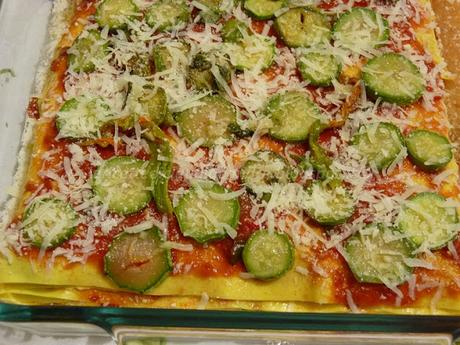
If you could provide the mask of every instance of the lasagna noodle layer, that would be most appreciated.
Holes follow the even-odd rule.
[[[347,307],[337,304],[325,304],[295,301],[281,301],[275,300],[271,301],[249,300],[230,300],[210,297],[204,301],[202,297],[194,296],[182,296],[173,295],[169,296],[159,296],[147,299],[141,298],[133,298],[128,307],[141,308],[162,308],[195,309],[238,310],[285,312],[300,312],[343,313],[349,311]],[[110,293],[103,290],[98,291],[94,290],[79,289],[74,287],[49,287],[15,284],[3,285],[0,297],[4,302],[25,305],[41,305],[48,304],[82,306],[100,306],[101,304],[110,306],[111,298],[107,297]],[[431,298],[425,297],[412,306],[378,306],[370,308],[358,308],[354,311],[369,313],[380,314],[421,315],[457,315],[460,308],[460,303],[457,298],[449,297],[442,298],[434,305]],[[99,296],[92,301],[82,300],[82,296]]]

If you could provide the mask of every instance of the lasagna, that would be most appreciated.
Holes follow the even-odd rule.
[[[54,3],[48,65],[37,76],[39,92],[30,100],[16,181],[16,188],[6,208],[0,235],[0,300],[13,303],[185,308],[244,309],[291,311],[458,314],[460,289],[458,168],[453,156],[454,146],[449,140],[450,126],[443,101],[446,72],[434,34],[435,23],[429,0],[59,0]]]

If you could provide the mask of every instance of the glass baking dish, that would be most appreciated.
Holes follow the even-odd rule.
[[[338,314],[257,312],[244,311],[210,311],[89,307],[31,306],[0,304],[0,319],[3,327],[10,327],[38,334],[67,336],[84,335],[111,335],[121,344],[136,345],[145,344],[336,344],[453,344],[460,335],[460,317],[445,317]],[[2,173],[0,177],[0,204],[7,200],[8,188],[12,183],[23,125],[24,114],[30,95],[36,92],[33,88],[35,74],[41,54],[47,54],[46,47],[47,26],[52,4],[51,0],[0,0],[0,166]]]

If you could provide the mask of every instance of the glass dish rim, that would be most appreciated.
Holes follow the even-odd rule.
[[[294,331],[313,331],[395,333],[447,333],[460,338],[460,316],[405,315],[383,314],[320,313],[256,311],[238,310],[208,310],[104,307],[58,306],[31,306],[0,303],[0,321],[11,322],[48,322],[85,323],[95,325],[111,333],[114,327],[121,326],[206,329],[242,329],[265,330]]]

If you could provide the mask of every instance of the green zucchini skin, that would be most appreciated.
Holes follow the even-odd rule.
[[[229,43],[236,43],[242,40],[244,35],[242,34],[248,34],[248,28],[246,24],[234,18],[232,18],[225,22],[222,28],[221,33],[222,38],[224,42]]]
[[[142,210],[150,201],[152,196],[149,190],[150,180],[148,168],[149,162],[138,159],[128,156],[115,156],[103,162],[97,169],[93,176],[92,185],[93,191],[96,195],[108,208],[111,211],[121,215],[128,215]]]
[[[186,43],[182,41],[174,41],[171,45],[159,44],[154,46],[152,52],[152,56],[156,73],[161,72],[171,69],[173,66],[173,59],[172,55],[184,55],[188,54],[190,50],[190,46]]]
[[[371,97],[380,98],[387,102],[402,105],[407,105],[418,101],[425,91],[426,83],[422,75],[417,66],[401,54],[393,53],[386,53],[371,59],[367,62],[363,68],[362,78],[367,90]]]
[[[375,164],[375,166],[380,172],[388,168],[399,156],[402,150],[405,150],[405,141],[398,127],[392,123],[386,122],[380,122],[362,126],[358,132],[352,139],[352,145],[354,145],[363,157],[365,157],[370,164]]]
[[[356,279],[362,283],[366,283],[399,285],[408,279],[414,270],[405,263],[405,259],[413,257],[412,251],[414,247],[405,239],[401,238],[400,232],[396,229],[388,228],[381,224],[370,224],[353,235],[345,242],[344,247],[346,254],[346,259],[351,270]]]
[[[279,278],[287,272],[292,269],[295,259],[295,249],[290,239],[287,234],[274,231],[270,232],[264,229],[260,229],[253,233],[246,243],[243,250],[242,256],[244,264],[248,272],[254,275],[256,279],[267,280]]]
[[[67,100],[56,114],[56,126],[59,132],[59,136],[63,138],[78,139],[93,139],[99,137],[101,128],[112,121],[113,117],[109,107],[101,97],[78,96],[78,97]]]
[[[126,65],[126,68],[133,74],[142,77],[148,77],[152,75],[154,71],[153,65],[153,61],[152,57],[148,54],[135,54],[129,61]]]
[[[246,0],[244,3],[244,9],[253,17],[259,20],[266,20],[270,19],[274,17],[276,12],[280,10],[288,4],[285,0],[274,0],[276,1],[268,0]]]
[[[119,287],[142,293],[160,284],[168,275],[172,268],[172,259],[170,250],[162,247],[164,241],[161,233],[158,228],[155,227],[138,233],[124,233],[114,238],[104,258],[104,270],[108,277]]]
[[[196,89],[201,90],[211,90],[216,88],[216,83],[213,75],[211,70],[212,64],[203,54],[199,53],[200,54],[195,55],[190,66],[188,70],[188,80]]]
[[[289,91],[283,94],[277,94],[271,97],[268,102],[264,112],[272,120],[272,126],[268,133],[274,138],[286,141],[302,141],[307,139],[312,126],[315,121],[323,117],[319,109],[306,93],[299,91]]]
[[[345,223],[351,218],[356,208],[356,204],[351,194],[342,186],[332,187],[327,184],[327,182],[315,181],[306,190],[305,210],[309,217],[311,218],[321,225],[330,227]]]
[[[233,136],[228,125],[236,123],[236,112],[232,104],[220,95],[212,95],[204,97],[199,101],[203,104],[188,109],[176,115],[177,125],[181,134],[189,143],[193,143],[201,139],[203,142],[200,146],[209,147],[220,143],[224,144],[232,140]]]
[[[275,28],[287,46],[292,47],[309,47],[329,42],[331,38],[330,24],[326,16],[317,9],[309,7],[301,7],[297,8],[293,8],[284,13],[275,20]]]
[[[129,111],[130,115],[121,119],[117,119],[116,122],[119,126],[125,130],[134,128],[135,121],[138,121],[141,116],[145,117],[150,122],[158,126],[164,123],[169,113],[166,91],[160,87],[155,90],[144,88],[133,88],[129,94],[126,101],[126,107]]]
[[[426,171],[436,171],[444,168],[453,158],[452,146],[447,137],[436,132],[422,129],[418,129],[411,132],[405,139],[409,155],[412,161],[420,168]]]
[[[169,194],[168,184],[172,173],[173,165],[173,153],[170,145],[166,142],[161,142],[156,148],[156,155],[155,159],[151,159],[151,168],[150,177],[153,197],[158,210],[162,213],[171,214],[173,213],[173,206]]]
[[[189,8],[185,2],[180,0],[161,0],[156,2],[148,8],[145,15],[147,24],[153,27],[157,28],[157,30],[161,32],[168,31],[176,27],[181,25],[185,25],[190,19],[190,13]]]
[[[247,158],[240,171],[240,177],[242,182],[249,190],[257,195],[267,193],[271,193],[274,184],[279,184],[283,185],[292,181],[293,172],[286,160],[282,156],[270,151],[260,151]]]
[[[123,29],[127,27],[126,20],[123,18],[117,18],[117,16],[121,16],[125,17],[129,19],[136,19],[136,14],[140,13],[139,9],[132,0],[104,0],[97,8],[95,16],[96,22],[102,27],[108,26],[110,30]]]
[[[310,82],[310,85],[326,87],[332,85],[332,81],[339,77],[341,70],[341,65],[335,56],[327,53],[313,52],[303,53],[298,59],[297,65],[303,79]]]
[[[225,49],[230,59],[230,63],[239,71],[250,70],[259,70],[261,71],[271,66],[276,55],[276,47],[274,41],[266,36],[253,34],[244,36],[238,43],[226,43]],[[257,48],[257,52],[253,52],[255,48]]]
[[[37,247],[54,248],[58,246],[70,238],[74,233],[79,222],[79,215],[70,204],[54,197],[48,198],[36,198],[25,210],[23,220],[23,229],[25,237],[31,240],[32,244]],[[51,237],[50,230],[54,231]],[[59,225],[59,228],[54,228]]]
[[[401,231],[406,234],[411,242],[416,248],[421,247],[425,249],[433,250],[441,248],[446,245],[458,235],[459,223],[457,209],[454,207],[446,207],[446,199],[440,194],[433,192],[424,192],[413,195],[409,198],[403,206],[398,219],[398,226]]]
[[[207,8],[206,10],[202,10],[200,11],[201,21],[207,23],[214,23],[218,22],[221,17],[223,13],[221,9],[222,1],[220,0],[198,0],[197,2],[203,5]]]
[[[78,73],[82,72],[89,73],[93,72],[96,67],[92,59],[102,60],[109,54],[109,43],[101,37],[99,30],[91,30],[86,33],[80,35],[76,40],[72,47],[68,49],[68,54],[69,68]]]
[[[235,230],[239,222],[240,208],[238,199],[234,198],[226,200],[219,200],[215,195],[223,195],[230,191],[219,185],[214,183],[207,183],[192,187],[180,200],[174,211],[178,221],[180,230],[184,236],[193,238],[199,243],[204,243],[225,238],[227,234],[225,227],[227,226]],[[215,222],[225,225],[217,229]]]
[[[387,20],[380,15],[380,14],[369,8],[356,7],[342,14],[335,23],[332,30],[334,40],[341,46],[354,50],[368,52],[383,45],[389,38],[390,31]]]

